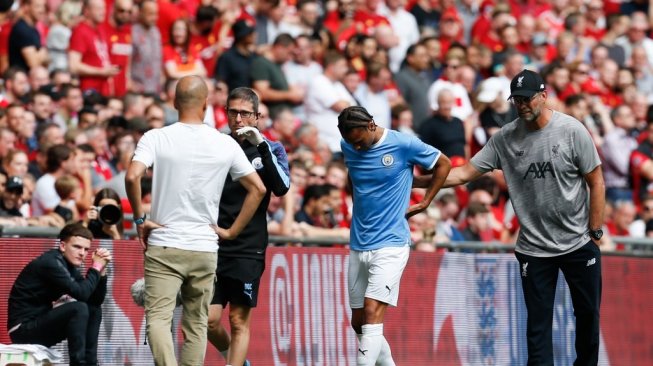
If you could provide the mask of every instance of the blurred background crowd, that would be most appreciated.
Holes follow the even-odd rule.
[[[510,80],[525,67],[540,72],[546,82],[549,107],[572,115],[588,128],[602,157],[608,200],[605,231],[614,236],[653,237],[653,66],[652,11],[649,0],[125,0],[0,0],[0,164],[0,226],[63,226],[66,222],[82,220],[95,228],[96,237],[121,238],[129,220],[102,219],[102,207],[115,206],[129,214],[123,175],[140,137],[149,130],[175,123],[178,115],[172,104],[176,80],[187,75],[203,75],[210,90],[209,107],[204,122],[228,134],[225,104],[229,91],[240,86],[253,87],[261,97],[259,128],[268,139],[283,142],[290,159],[292,191],[283,198],[273,197],[268,210],[270,234],[306,238],[347,236],[351,210],[346,171],[340,151],[337,114],[348,105],[361,105],[371,112],[377,125],[417,136],[444,152],[458,166],[480,149],[497,130],[517,117],[514,107],[508,100]],[[415,245],[418,250],[434,251],[437,242],[478,241],[513,243],[519,230],[500,171],[462,188],[442,191],[428,211],[409,219]],[[624,246],[606,239],[603,248],[618,250]],[[143,192],[146,203],[150,188],[147,180]]]

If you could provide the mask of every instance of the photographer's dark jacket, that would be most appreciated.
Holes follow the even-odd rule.
[[[100,306],[104,300],[107,288],[107,277],[101,277],[100,272],[93,268],[89,269],[85,277],[80,273],[78,268],[68,263],[59,249],[53,249],[44,253],[25,266],[16,280],[11,290],[8,302],[8,330],[19,324],[36,318],[51,310],[54,302],[64,295],[68,295],[79,301],[85,302],[90,305]]]
[[[240,144],[249,160],[261,178],[266,188],[266,193],[252,219],[235,240],[219,240],[219,258],[229,257],[265,260],[265,251],[268,245],[267,216],[267,209],[272,192],[277,196],[283,196],[288,192],[290,185],[290,180],[287,155],[282,143],[265,140],[257,146],[252,145],[247,140]],[[224,228],[230,228],[241,210],[247,193],[246,189],[237,181],[233,181],[230,176],[227,176],[220,202],[218,226]],[[220,264],[217,271],[220,271]]]

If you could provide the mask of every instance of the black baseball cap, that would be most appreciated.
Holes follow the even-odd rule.
[[[11,176],[13,177],[9,177],[6,183],[5,188],[7,191],[13,192],[17,192],[21,194],[22,194],[23,190],[23,181],[21,177],[17,176]]]
[[[513,78],[510,84],[510,89],[511,93],[509,98],[520,96],[530,98],[534,95],[545,90],[545,84],[543,79],[540,74],[529,70],[523,70]]]
[[[250,34],[255,32],[255,28],[249,24],[246,20],[241,19],[241,20],[236,21],[232,26],[232,30],[234,38],[237,41],[249,35]]]

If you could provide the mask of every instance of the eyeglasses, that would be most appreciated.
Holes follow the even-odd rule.
[[[244,119],[251,119],[256,116],[256,113],[251,111],[247,111],[232,109],[227,109],[227,114],[229,118],[236,118],[240,114],[241,118]]]
[[[509,101],[516,105],[520,105],[529,103],[533,101],[540,94],[539,92],[530,97],[517,96],[509,98]]]

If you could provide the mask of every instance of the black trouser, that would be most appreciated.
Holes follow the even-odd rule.
[[[68,346],[70,365],[97,365],[97,351],[99,331],[102,318],[102,311],[100,306],[92,306],[80,301],[75,301],[58,306],[42,316],[34,320],[23,322],[19,328],[10,334],[12,342],[18,344],[38,344],[50,347],[66,339],[68,340]]]
[[[570,253],[554,257],[536,257],[515,253],[519,263],[524,297],[528,315],[527,326],[528,365],[553,365],[552,327],[555,293],[559,269],[563,272],[570,291],[576,319],[576,339],[575,343],[577,358],[573,365],[597,365],[599,349],[599,314],[602,284],[601,273],[601,255],[597,245],[591,242]]]

